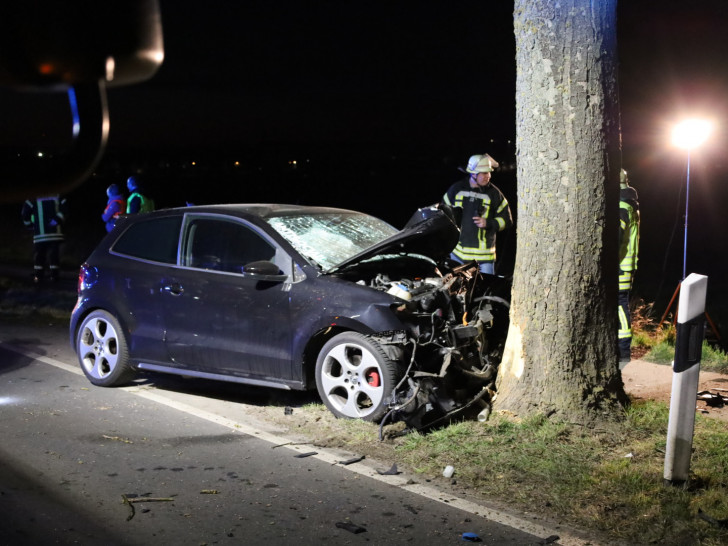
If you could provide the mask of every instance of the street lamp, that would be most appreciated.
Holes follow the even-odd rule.
[[[698,147],[706,141],[712,130],[712,124],[708,121],[694,118],[685,120],[679,123],[673,128],[672,135],[672,142],[674,146],[687,150],[686,197],[684,229],[684,243],[683,270],[682,279],[684,280],[686,275],[687,236],[688,232],[688,212],[689,196],[690,174],[690,158],[691,150]]]

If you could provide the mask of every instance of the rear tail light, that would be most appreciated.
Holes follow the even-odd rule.
[[[78,278],[78,282],[77,291],[80,296],[82,291],[87,289],[91,287],[95,284],[98,279],[98,272],[96,268],[85,263],[80,266]]]

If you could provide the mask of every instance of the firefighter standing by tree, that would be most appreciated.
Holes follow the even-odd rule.
[[[627,172],[623,168],[620,172],[620,228],[619,265],[618,311],[619,321],[618,338],[620,357],[620,363],[626,363],[630,361],[630,351],[632,335],[629,303],[634,274],[637,269],[639,244],[640,213],[639,212],[638,193],[629,183]]]
[[[34,270],[33,279],[35,283],[43,282],[46,265],[49,267],[51,281],[58,281],[60,272],[60,246],[64,239],[62,227],[65,220],[66,208],[66,200],[56,195],[43,197],[25,201],[21,210],[21,216],[25,226],[33,229],[34,259]]]
[[[154,200],[144,194],[140,185],[140,179],[136,176],[130,176],[127,180],[127,187],[130,193],[130,194],[127,200],[127,214],[133,214],[142,212],[152,212],[155,208]]]
[[[470,175],[452,185],[443,196],[443,202],[450,206],[462,209],[461,236],[451,255],[452,260],[462,263],[473,260],[477,260],[481,272],[494,274],[495,270],[494,266],[496,257],[496,236],[497,232],[510,228],[513,222],[509,205],[501,191],[490,182],[492,170],[498,167],[498,163],[487,154],[471,156],[464,171]]]

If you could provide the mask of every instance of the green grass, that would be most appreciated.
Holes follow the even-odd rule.
[[[647,351],[642,358],[647,361],[662,364],[670,364],[674,359],[676,331],[673,325],[667,323],[657,328],[657,322],[652,315],[652,305],[638,304],[632,308],[633,346]],[[700,364],[702,369],[719,373],[728,373],[728,354],[715,342],[703,340],[702,351]]]
[[[553,514],[584,528],[596,529],[610,538],[636,544],[718,544],[728,542],[728,531],[710,525],[697,517],[698,507],[718,520],[728,517],[728,456],[726,452],[728,424],[699,417],[696,427],[691,483],[698,485],[686,489],[662,485],[668,411],[665,404],[654,402],[639,402],[630,407],[623,423],[599,430],[588,430],[572,424],[557,423],[537,416],[518,422],[497,416],[485,425],[473,422],[460,423],[427,435],[412,435],[396,450],[406,463],[424,474],[437,475],[446,464],[454,465],[459,485],[465,483],[482,495],[503,500],[520,509]]]
[[[700,362],[701,369],[718,373],[728,374],[728,354],[721,349],[713,346],[708,342],[704,341],[702,347],[702,354]],[[675,350],[674,343],[666,341],[661,341],[650,348],[649,352],[644,355],[643,359],[650,362],[662,364],[671,364],[674,359]]]

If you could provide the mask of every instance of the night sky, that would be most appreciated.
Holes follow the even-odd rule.
[[[512,1],[408,2],[305,2],[160,0],[166,60],[149,82],[109,90],[111,125],[109,156],[120,151],[164,154],[170,149],[192,155],[205,151],[222,154],[244,152],[253,158],[261,149],[322,150],[344,163],[355,184],[333,188],[331,180],[306,179],[307,198],[295,198],[362,209],[397,223],[410,211],[435,199],[459,176],[456,170],[472,153],[516,154],[506,143],[515,138],[515,41],[513,36]],[[641,196],[643,215],[643,278],[669,272],[664,282],[671,287],[682,258],[682,215],[679,205],[684,198],[685,156],[667,145],[667,127],[686,111],[706,113],[719,124],[712,142],[692,158],[691,221],[692,261],[707,273],[724,276],[711,257],[726,247],[725,207],[728,202],[725,127],[728,91],[728,3],[723,0],[621,0],[618,7],[619,72],[625,166]],[[0,90],[0,118],[5,121],[0,146],[45,144],[62,125],[65,98],[28,97]],[[494,181],[515,202],[515,176],[497,172]],[[277,201],[287,194],[274,182],[268,195],[257,192],[255,198]],[[378,154],[397,159],[396,175],[383,169]],[[215,183],[210,180],[205,187],[214,201]],[[351,150],[370,150],[369,156]],[[235,198],[247,200],[243,191]]]
[[[512,5],[508,2],[462,2],[446,4],[433,2],[222,2],[200,3],[161,2],[167,58],[155,79],[143,85],[112,92],[112,107],[132,115],[116,121],[116,143],[130,143],[138,125],[136,116],[157,120],[137,138],[146,145],[161,144],[228,148],[263,141],[389,143],[396,147],[412,142],[434,147],[464,140],[476,141],[513,134],[515,66],[513,62]],[[175,125],[174,135],[165,130]]]

